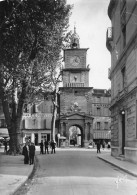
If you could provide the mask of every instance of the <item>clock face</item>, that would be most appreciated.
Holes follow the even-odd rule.
[[[70,63],[74,66],[78,66],[80,63],[80,58],[78,56],[74,56],[70,58]]]

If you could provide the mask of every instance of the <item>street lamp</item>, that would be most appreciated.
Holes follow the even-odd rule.
[[[123,116],[125,113],[124,109],[121,113],[122,113]]]

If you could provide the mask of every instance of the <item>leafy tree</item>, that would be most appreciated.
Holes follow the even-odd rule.
[[[0,96],[2,103],[7,126],[10,138],[10,152],[15,154],[20,153],[21,137],[21,124],[23,112],[23,107],[25,103],[32,100],[41,88],[45,88],[49,86],[51,82],[51,71],[54,70],[50,67],[55,67],[57,63],[60,59],[60,53],[64,43],[66,39],[66,33],[71,7],[70,5],[67,5],[65,0],[7,0],[0,2],[0,72]]]

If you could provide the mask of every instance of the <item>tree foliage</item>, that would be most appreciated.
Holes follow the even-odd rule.
[[[70,5],[67,5],[65,0],[7,0],[0,2],[0,97],[2,101],[4,114],[9,132],[11,142],[10,144],[12,152],[18,152],[18,149],[21,132],[21,120],[23,112],[23,106],[26,100],[31,98],[42,88],[46,88],[51,82],[50,78],[51,74],[50,73],[54,70],[57,63],[60,59],[60,53],[64,43],[66,42],[66,33],[71,7]]]

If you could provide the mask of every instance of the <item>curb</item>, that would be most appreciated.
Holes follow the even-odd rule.
[[[34,164],[32,169],[23,183],[18,186],[14,191],[15,192],[13,192],[8,195],[16,195],[16,194],[21,187],[31,178],[34,173],[36,165],[36,160],[37,162],[36,157],[35,155],[35,159]]]
[[[106,162],[116,167],[129,174],[135,177],[137,177],[137,174],[133,173],[130,171],[119,166],[109,161],[98,156],[97,157],[105,162]]]

